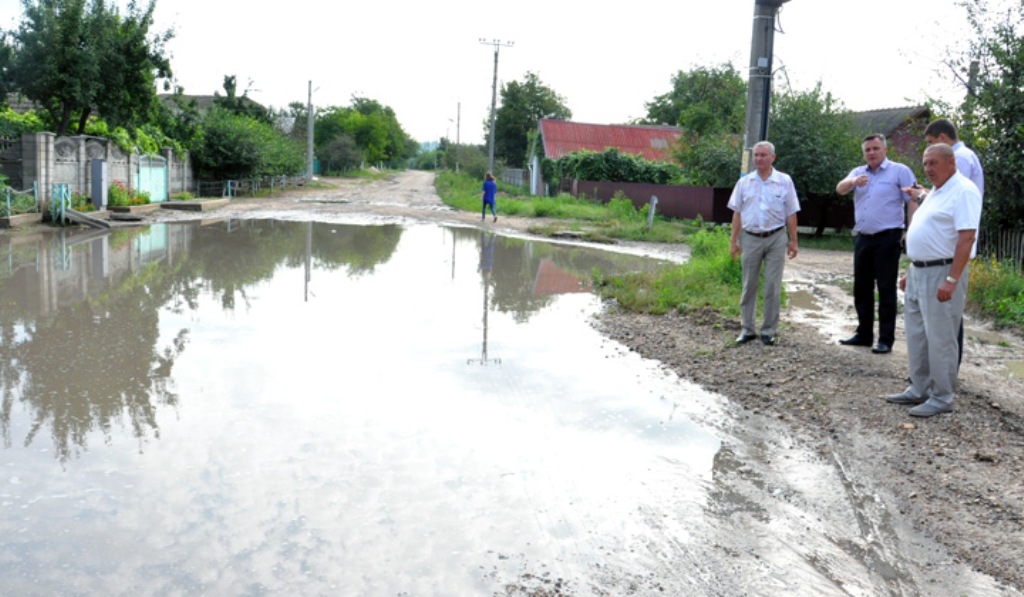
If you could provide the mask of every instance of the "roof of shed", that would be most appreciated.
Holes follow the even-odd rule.
[[[652,161],[664,161],[670,158],[670,148],[682,133],[680,128],[668,126],[631,125],[608,125],[581,123],[550,119],[540,119],[539,124],[544,153],[548,158],[557,159],[573,151],[587,150],[602,152],[609,148],[616,148],[622,152],[641,156]]]
[[[856,129],[866,134],[879,133],[889,136],[903,124],[913,120],[930,118],[931,113],[928,106],[921,105],[908,107],[883,109],[851,113]]]

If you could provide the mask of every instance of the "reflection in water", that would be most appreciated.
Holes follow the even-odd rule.
[[[338,235],[335,227],[255,221],[228,222],[213,226],[159,224],[145,228],[97,232],[62,229],[0,238],[0,255],[6,256],[0,286],[0,429],[5,447],[12,446],[11,417],[16,400],[32,411],[32,425],[18,441],[29,447],[44,430],[52,437],[55,456],[61,463],[86,448],[90,431],[101,431],[107,443],[118,421],[125,421],[141,450],[149,439],[159,438],[157,408],[178,406],[172,375],[174,363],[189,343],[189,328],[178,329],[160,342],[159,310],[166,306],[171,312],[197,311],[201,293],[217,295],[224,310],[234,310],[239,299],[248,304],[248,287],[271,278],[278,267],[304,263],[308,269],[313,266],[329,271],[346,265],[351,276],[368,272],[391,256],[402,233],[398,226],[355,228]]]
[[[494,256],[496,237],[494,233],[481,230],[480,235],[480,257],[479,270],[481,277],[481,285],[483,289],[483,297],[482,318],[483,336],[481,354],[480,359],[468,359],[467,363],[485,365],[492,363],[501,364],[501,358],[489,358],[488,353],[488,324],[489,296],[492,283],[492,275],[494,264]]]
[[[651,260],[457,229],[262,221],[226,221],[209,225],[170,224],[104,234],[46,231],[0,237],[0,385],[5,468],[0,483],[0,577],[4,594],[493,594],[495,584],[476,572],[500,554],[520,554],[538,563],[560,562],[577,577],[611,545],[620,554],[644,530],[648,513],[669,512],[680,497],[698,494],[718,441],[684,417],[665,418],[668,405],[688,390],[654,373],[654,366],[604,340],[588,321],[601,302],[580,290],[595,267],[610,274],[657,267]],[[501,367],[465,366],[477,354]]]
[[[176,361],[189,345],[190,327],[161,331],[159,310],[180,314],[199,311],[203,295],[215,297],[225,312],[251,306],[253,288],[272,279],[280,268],[303,267],[303,299],[310,301],[313,271],[331,272],[343,267],[348,278],[364,277],[392,258],[404,230],[398,226],[361,227],[314,223],[245,220],[219,222],[211,225],[161,224],[143,228],[108,231],[54,230],[0,238],[0,255],[5,256],[0,295],[0,429],[6,448],[15,442],[33,446],[42,431],[51,435],[57,460],[63,462],[88,447],[88,433],[98,429],[108,444],[118,422],[123,420],[142,451],[148,440],[159,438],[158,407],[177,408],[180,400],[172,373]],[[492,233],[452,228],[453,241],[478,245],[480,277],[483,297],[481,357],[468,362],[484,364],[502,362],[488,353],[489,311],[511,313],[516,321],[525,322],[561,292],[586,290],[590,270],[595,267],[611,271],[653,266],[655,262],[580,249],[499,237]],[[11,416],[16,401],[31,411],[32,426],[18,438],[12,437]]]

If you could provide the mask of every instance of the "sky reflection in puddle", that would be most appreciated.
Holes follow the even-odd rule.
[[[657,266],[651,259],[505,237],[470,229],[227,220],[207,226],[166,224],[112,234],[41,232],[0,239],[0,298],[3,460],[0,476],[0,577],[11,594],[49,593],[364,594],[472,594],[494,590],[483,573],[500,553],[573,568],[599,562],[647,525],[644,516],[670,502],[677,516],[699,516],[719,439],[686,416],[712,417],[720,402],[602,338],[587,321],[600,308],[587,283],[593,267],[612,274]]]

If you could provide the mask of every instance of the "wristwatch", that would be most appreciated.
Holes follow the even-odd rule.
[[[951,276],[946,276],[945,281],[952,284],[956,284],[958,281],[958,279]]]

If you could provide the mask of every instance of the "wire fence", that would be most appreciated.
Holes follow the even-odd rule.
[[[38,213],[40,210],[40,204],[38,198],[38,194],[34,185],[32,189],[19,191],[9,187],[3,187],[3,200],[0,204],[0,217],[11,217],[17,215],[32,213]]]
[[[219,197],[228,198],[249,196],[254,197],[266,194],[274,194],[292,188],[302,187],[307,181],[306,176],[268,176],[239,179],[210,181],[196,180],[195,187],[197,197]]]

